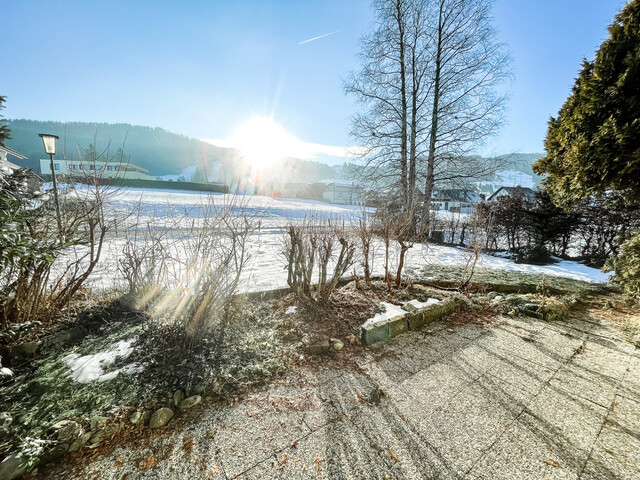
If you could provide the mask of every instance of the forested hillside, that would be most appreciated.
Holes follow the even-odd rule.
[[[35,167],[39,159],[44,157],[43,145],[37,133],[50,133],[60,136],[57,158],[77,159],[79,148],[95,143],[99,152],[109,147],[113,155],[121,147],[129,157],[131,162],[149,170],[152,175],[174,174],[189,166],[207,163],[219,156],[229,155],[228,150],[211,146],[197,139],[173,133],[160,128],[155,128],[125,124],[70,122],[66,123],[28,120],[8,120],[6,123],[11,132],[12,139],[7,143],[10,147],[28,156],[29,164],[24,166]]]
[[[217,180],[228,182],[242,175],[236,150],[211,145],[198,139],[170,132],[161,128],[156,128],[126,124],[71,122],[67,123],[18,119],[5,121],[11,132],[12,139],[7,142],[9,147],[27,156],[29,160],[17,160],[18,164],[38,170],[38,160],[45,157],[39,133],[51,133],[59,136],[57,158],[77,159],[80,149],[95,143],[99,152],[108,148],[112,157],[121,147],[129,161],[146,169],[154,176],[171,175],[179,175],[187,168],[204,166],[208,176],[215,174]],[[336,172],[330,167],[322,163],[291,158],[286,158],[276,163],[266,176],[281,180],[284,172],[288,181],[313,182],[332,179]],[[194,173],[195,168],[187,170]]]

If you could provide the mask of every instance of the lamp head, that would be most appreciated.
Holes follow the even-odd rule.
[[[39,134],[43,141],[45,152],[50,155],[55,155],[56,151],[56,141],[59,137],[57,135],[45,134]]]

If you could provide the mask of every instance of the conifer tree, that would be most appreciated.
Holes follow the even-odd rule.
[[[9,127],[4,124],[2,120],[3,118],[1,111],[4,107],[3,104],[6,100],[6,97],[0,96],[0,146],[4,146],[4,141],[11,139]]]
[[[576,199],[613,191],[622,192],[631,204],[640,204],[640,100],[640,0],[634,0],[626,5],[609,28],[609,37],[600,47],[593,61],[584,60],[582,67],[571,94],[555,119],[551,117],[545,143],[546,155],[533,166],[537,174],[546,174],[545,184],[554,201],[567,205]]]

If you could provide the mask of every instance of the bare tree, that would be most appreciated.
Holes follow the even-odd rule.
[[[490,15],[492,0],[375,0],[373,4],[376,20],[373,31],[362,39],[361,60],[363,69],[347,79],[345,90],[356,98],[362,110],[354,116],[352,133],[364,148],[365,178],[398,188],[408,210],[412,209],[416,201],[416,187],[419,181],[424,181],[424,219],[430,208],[432,193],[437,182],[451,184],[469,179],[486,177],[499,167],[495,160],[470,155],[501,126],[506,96],[500,93],[501,84],[509,77],[509,58],[503,45],[497,41]]]
[[[431,121],[426,166],[424,207],[427,212],[430,208],[431,196],[436,181],[448,175],[451,179],[461,176],[484,176],[495,171],[495,166],[469,154],[488,137],[496,133],[503,122],[503,113],[507,97],[499,93],[500,86],[510,77],[509,68],[510,60],[503,44],[497,41],[490,14],[492,0],[437,0],[431,13],[430,27],[434,28],[432,50],[433,73],[432,83]]]
[[[425,0],[375,0],[373,4],[377,19],[372,33],[363,38],[361,54],[362,70],[356,74],[351,74],[345,84],[345,91],[356,98],[364,111],[354,116],[352,133],[364,148],[365,174],[369,180],[399,188],[402,201],[410,206],[414,201],[418,166],[418,157],[424,143],[425,121],[429,95],[428,69],[429,65],[428,46],[429,42],[425,19]]]

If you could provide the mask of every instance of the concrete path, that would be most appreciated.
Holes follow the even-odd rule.
[[[550,322],[526,318],[503,318],[488,328],[470,325],[456,326],[444,322],[394,338],[387,346],[372,350],[354,366],[306,368],[231,407],[220,409],[204,406],[189,418],[178,417],[170,433],[140,447],[117,448],[112,454],[46,472],[47,478],[178,479],[184,478],[291,479],[321,478],[334,479],[640,479],[640,352],[610,327],[585,319]]]

